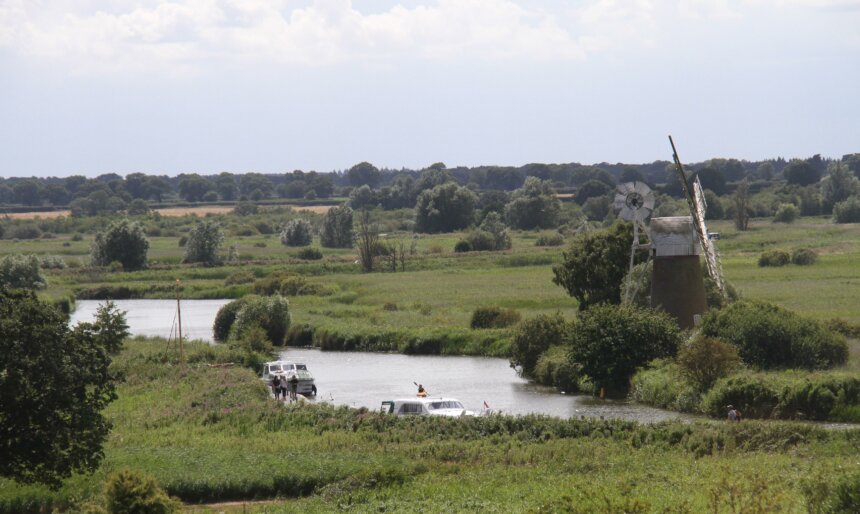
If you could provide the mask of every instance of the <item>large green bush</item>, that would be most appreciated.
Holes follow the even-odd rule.
[[[817,254],[814,250],[806,248],[800,248],[793,251],[791,258],[791,262],[796,265],[811,265],[815,263],[817,259]]]
[[[238,313],[248,302],[256,299],[256,296],[245,296],[245,297],[232,301],[224,305],[218,310],[213,323],[213,336],[216,342],[226,342],[229,337],[230,331]]]
[[[701,391],[707,390],[719,379],[727,375],[741,363],[737,350],[734,346],[715,338],[698,336],[683,344],[678,353],[677,360],[680,373],[695,387]]]
[[[721,339],[734,345],[743,361],[750,365],[764,369],[785,368],[825,369],[846,362],[848,354],[845,338],[826,329],[816,321],[804,318],[790,311],[768,303],[753,301],[738,301],[719,311],[711,311],[704,317],[700,328],[703,335]]]
[[[46,280],[41,274],[41,263],[39,259],[36,255],[28,255],[15,254],[8,255],[0,259],[0,286],[5,286],[9,288],[36,289],[42,288],[46,286]]]
[[[758,263],[758,267],[779,267],[787,265],[792,260],[788,252],[781,250],[770,250],[762,253],[759,258]]]
[[[842,202],[836,203],[833,208],[833,219],[835,223],[855,223],[860,222],[860,197],[854,196]]]
[[[713,416],[721,417],[726,413],[725,406],[730,404],[740,409],[747,418],[805,419],[855,422],[860,421],[860,378],[856,374],[841,372],[824,372],[811,374],[798,372],[765,373],[745,373],[733,375],[719,380],[702,400],[702,411]]]
[[[479,307],[473,311],[473,313],[470,324],[470,328],[475,329],[504,328],[515,324],[520,321],[521,317],[517,311],[498,307]]]
[[[219,255],[219,252],[224,240],[224,234],[217,222],[209,220],[202,220],[195,225],[188,234],[188,240],[185,247],[185,255],[183,261],[189,263],[202,263],[206,265],[214,265],[220,263],[221,259]]]
[[[307,246],[311,244],[312,240],[312,231],[310,223],[304,219],[293,219],[287,223],[280,234],[280,239],[283,245],[294,247]]]
[[[663,312],[627,305],[616,306],[600,305],[581,313],[571,332],[571,362],[582,366],[582,370],[592,381],[596,387],[605,387],[611,390],[626,392],[630,378],[637,368],[656,358],[674,356],[681,342],[680,332],[674,320]]]
[[[179,511],[181,504],[178,500],[171,498],[159,487],[154,478],[135,471],[122,470],[108,477],[105,489],[105,500],[108,514],[171,514]]]
[[[800,216],[800,211],[798,207],[793,204],[788,203],[784,203],[779,205],[774,217],[773,221],[783,223],[792,223]]]
[[[541,384],[555,387],[566,393],[574,393],[580,391],[580,383],[583,379],[581,368],[578,364],[571,363],[569,356],[569,348],[565,345],[555,345],[540,354],[531,374],[534,380]]]
[[[532,377],[536,365],[541,356],[552,346],[561,345],[571,326],[560,314],[550,315],[540,315],[522,322],[515,332],[512,345],[511,364],[520,367],[522,374],[527,377]]]
[[[256,327],[264,329],[270,341],[276,346],[280,346],[284,344],[287,332],[290,324],[289,305],[287,300],[279,294],[271,296],[254,298],[246,303],[238,312],[231,328],[230,339],[241,339],[246,336],[246,332]]]
[[[94,266],[106,266],[114,262],[120,262],[123,269],[128,271],[142,269],[147,267],[147,255],[149,244],[143,226],[139,223],[123,219],[111,223],[106,230],[97,234],[91,247],[91,258]]]

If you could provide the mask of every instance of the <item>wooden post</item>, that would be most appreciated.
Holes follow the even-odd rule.
[[[181,282],[179,278],[176,279],[177,293],[177,306],[178,328],[179,354],[180,352],[180,366],[184,369],[184,355],[182,335],[181,310],[181,305],[180,301],[181,293]]]

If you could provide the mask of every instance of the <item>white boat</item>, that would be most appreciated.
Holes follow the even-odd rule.
[[[397,415],[443,416],[448,417],[474,416],[475,413],[466,409],[460,401],[452,398],[413,397],[413,398],[387,400],[382,402],[381,408],[381,412]]]
[[[312,375],[305,364],[288,361],[272,361],[264,363],[261,378],[270,387],[274,377],[278,376],[283,380],[290,381],[294,376],[298,378],[297,393],[306,396],[316,396],[317,390],[314,379]]]

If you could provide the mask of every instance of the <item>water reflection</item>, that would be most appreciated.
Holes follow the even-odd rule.
[[[177,335],[176,324],[176,300],[167,300],[138,299],[134,300],[119,300],[113,301],[120,310],[126,311],[126,319],[132,335],[168,337]],[[183,337],[187,339],[197,339],[212,342],[212,327],[215,316],[219,308],[232,300],[216,299],[214,300],[186,300],[182,302],[182,325]],[[97,307],[105,301],[93,300],[77,300],[76,309],[71,316],[71,324],[82,321],[93,322]]]
[[[533,384],[517,376],[504,359],[480,357],[411,356],[395,354],[376,354],[345,352],[323,352],[311,349],[290,349],[280,354],[282,359],[306,363],[315,377],[319,393],[318,398],[340,405],[378,409],[382,400],[414,396],[417,390],[416,383],[423,384],[431,396],[443,396],[457,398],[470,410],[479,410],[485,401],[495,410],[512,414],[538,413],[567,418],[583,416],[613,418],[651,422],[690,417],[625,401],[608,400],[604,401],[583,395],[562,395],[553,389]]]

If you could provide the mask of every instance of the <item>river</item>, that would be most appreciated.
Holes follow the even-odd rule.
[[[551,388],[534,385],[518,376],[505,359],[484,357],[454,356],[412,356],[397,354],[346,352],[323,352],[316,349],[290,349],[280,354],[282,359],[306,363],[315,378],[319,393],[316,401],[329,401],[336,405],[379,409],[381,401],[414,396],[416,389],[415,382],[423,384],[431,395],[451,397],[461,400],[468,410],[480,411],[485,401],[495,411],[512,414],[538,413],[566,418],[583,416],[628,419],[647,423],[678,418],[691,420],[690,416],[624,401],[608,400],[602,401],[586,395],[564,395]],[[125,311],[131,335],[168,337],[175,322],[176,302],[171,300],[116,300],[117,307]],[[212,323],[219,308],[230,300],[184,300],[182,304],[183,335],[190,339],[212,340]],[[92,320],[100,301],[80,300],[71,319],[72,323]]]

